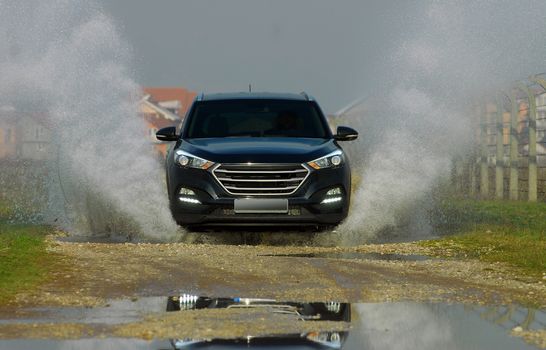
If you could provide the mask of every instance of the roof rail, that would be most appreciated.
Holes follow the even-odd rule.
[[[202,93],[198,95],[196,100],[199,101],[203,101],[204,99],[204,94],[202,91]]]
[[[305,99],[309,101],[310,99],[308,94],[304,91],[303,91],[299,93],[301,94],[299,95],[302,95]]]

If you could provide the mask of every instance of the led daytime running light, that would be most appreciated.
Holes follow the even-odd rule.
[[[194,198],[186,197],[179,197],[179,200],[182,202],[193,204],[200,204],[202,203],[198,200]]]
[[[342,201],[342,197],[330,197],[332,198],[327,198],[322,201],[321,204],[329,204]]]

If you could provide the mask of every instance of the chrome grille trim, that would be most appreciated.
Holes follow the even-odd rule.
[[[270,171],[263,171],[247,170],[249,171],[243,170],[232,170],[219,169],[214,171],[225,173],[260,173],[267,174],[272,172]],[[296,170],[285,171],[279,170],[274,172],[278,174],[298,173],[307,172],[307,170],[305,169],[298,169]]]
[[[305,164],[294,163],[290,164],[281,164],[277,163],[265,164],[217,164],[211,170],[212,175],[225,191],[231,195],[240,196],[289,196],[296,192],[305,182],[312,170]],[[263,186],[257,187],[260,182]]]
[[[232,190],[236,190],[243,191],[241,190],[248,191],[266,191],[264,190],[273,191],[280,191],[294,189],[298,187],[298,186],[278,187],[258,188],[253,188],[247,187],[243,188],[232,186],[224,186],[228,189]]]
[[[235,182],[279,182],[279,180],[273,179],[236,179],[222,178],[218,177],[217,179],[220,181]],[[301,181],[305,180],[305,177],[297,177],[299,178],[287,179],[282,180],[282,182],[292,182]]]

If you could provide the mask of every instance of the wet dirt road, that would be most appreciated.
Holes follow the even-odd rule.
[[[52,237],[49,249],[62,257],[63,263],[55,271],[50,281],[36,290],[19,295],[14,303],[0,308],[0,348],[28,348],[38,339],[49,339],[46,348],[95,348],[100,340],[121,348],[185,348],[199,342],[249,341],[295,342],[339,348],[358,348],[363,338],[375,349],[402,348],[505,349],[546,348],[546,286],[542,280],[521,277],[507,266],[454,258],[447,259],[434,257],[431,251],[412,243],[366,245],[349,248],[263,245],[201,244],[149,244],[61,242]],[[337,304],[350,311],[349,318],[324,318]],[[413,341],[397,344],[399,337],[404,335]],[[170,305],[177,305],[177,312],[166,312]],[[321,311],[304,314],[318,307]]]

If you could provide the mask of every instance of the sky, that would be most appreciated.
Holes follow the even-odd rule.
[[[416,6],[407,1],[357,0],[168,0],[159,1],[137,0],[100,0],[106,13],[114,19],[122,35],[132,46],[135,78],[140,84],[148,86],[182,86],[201,92],[247,91],[250,83],[254,91],[307,92],[316,97],[326,112],[334,112],[356,99],[374,92],[369,80],[389,73],[388,60],[393,44],[412,23],[411,13],[417,13]]]

